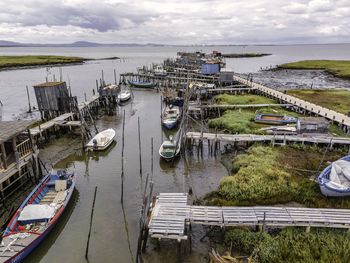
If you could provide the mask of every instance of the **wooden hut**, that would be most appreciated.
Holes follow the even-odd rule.
[[[16,192],[18,188],[22,187],[29,179],[38,178],[38,164],[37,157],[38,151],[32,140],[29,130],[29,128],[35,121],[19,120],[17,121],[1,121],[0,124],[0,205],[10,195]]]
[[[68,90],[65,82],[48,82],[32,86],[35,87],[34,88],[38,106],[41,116],[43,120],[48,120],[58,116],[64,113],[71,111],[72,101]]]

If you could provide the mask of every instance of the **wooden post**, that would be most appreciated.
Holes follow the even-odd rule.
[[[139,156],[140,172],[140,176],[142,179],[142,159],[141,146],[141,142],[140,127],[140,119],[138,116],[138,131],[139,147]]]
[[[114,75],[115,85],[117,85],[116,71],[114,68]]]
[[[124,184],[124,149],[125,133],[125,110],[124,108],[123,115],[123,120],[122,137],[122,161],[121,168],[122,166],[121,179],[121,202],[123,205],[123,200]]]
[[[7,168],[7,157],[5,148],[4,143],[5,142],[1,143],[1,149],[2,155],[1,155],[5,171]]]
[[[94,212],[95,203],[97,191],[97,187],[96,185],[95,189],[93,201],[91,213],[90,220],[90,222],[88,236],[87,242],[85,255],[85,259],[88,260],[88,255],[89,247],[90,237],[91,233],[92,223]]]
[[[27,96],[28,100],[28,104],[29,108],[28,113],[32,113],[30,101],[29,90],[28,91],[28,86],[26,86]]]

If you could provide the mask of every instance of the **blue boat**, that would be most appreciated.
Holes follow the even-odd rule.
[[[254,120],[255,122],[260,123],[272,125],[282,125],[296,123],[298,118],[289,116],[272,114],[256,114]]]
[[[128,84],[134,87],[139,88],[153,88],[158,84],[156,83],[145,81],[132,81],[128,80]]]
[[[318,181],[322,194],[326,196],[333,197],[339,197],[350,196],[350,155],[342,158],[334,162],[325,168],[318,177]]]
[[[180,118],[180,111],[178,106],[169,105],[171,106],[167,106],[164,111],[162,117],[162,123],[165,128],[169,129],[173,129],[177,124]]]
[[[0,248],[0,262],[12,263],[15,262],[20,262],[38,246],[56,225],[70,200],[76,183],[76,177],[74,173],[68,173],[64,170],[58,170],[57,172],[46,175],[29,195],[16,212],[7,226],[2,237],[2,242]]]

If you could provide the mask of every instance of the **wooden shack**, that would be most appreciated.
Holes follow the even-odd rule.
[[[298,133],[327,133],[330,125],[330,122],[326,119],[322,117],[299,117],[297,121],[297,129]]]
[[[43,120],[48,120],[58,116],[64,113],[71,111],[71,99],[65,82],[46,82],[41,84],[35,85],[33,86],[34,88],[38,106],[41,116]]]
[[[0,124],[0,204],[2,204],[6,199],[29,181],[34,181],[34,179],[38,179],[39,173],[38,162],[37,158],[38,150],[34,145],[29,130],[29,128],[35,121],[21,120],[16,121],[1,121]]]

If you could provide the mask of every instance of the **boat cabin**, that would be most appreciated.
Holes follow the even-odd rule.
[[[37,148],[33,144],[29,129],[34,122],[30,120],[20,120],[16,121],[1,121],[0,124],[0,203],[3,203],[4,200],[27,182],[31,175],[36,169],[33,165],[37,167],[36,157],[38,152]]]

